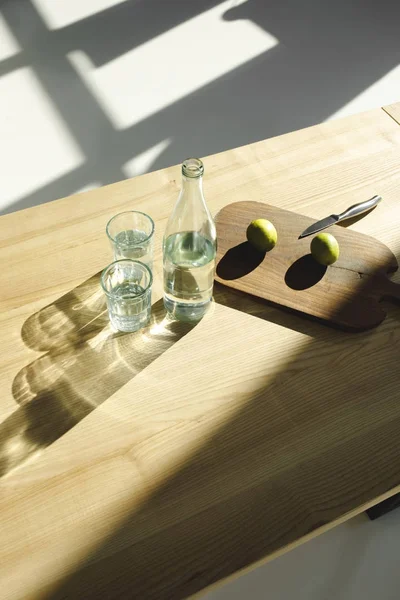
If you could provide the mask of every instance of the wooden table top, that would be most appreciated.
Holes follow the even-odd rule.
[[[359,334],[344,333],[216,285],[213,310],[195,328],[165,322],[161,300],[161,238],[180,186],[180,170],[177,166],[0,218],[0,261],[2,273],[0,324],[2,350],[0,362],[0,581],[2,599],[108,598],[181,599],[200,592],[206,587],[286,551],[399,491],[400,485],[400,308],[390,304],[388,317],[378,328]],[[263,201],[318,218],[380,193],[384,199],[380,206],[351,227],[376,237],[400,257],[400,106],[395,104],[205,158],[205,194],[213,214],[227,203],[242,200]],[[135,334],[113,335],[104,316],[104,302],[98,287],[98,273],[112,258],[104,229],[108,219],[119,211],[137,209],[150,213],[156,222],[154,307],[151,327]]]

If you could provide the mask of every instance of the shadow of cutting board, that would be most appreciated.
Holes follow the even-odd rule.
[[[218,242],[216,280],[224,285],[353,330],[364,330],[378,325],[387,315],[380,301],[384,298],[400,299],[400,285],[391,281],[385,274],[398,269],[397,259],[387,246],[371,237],[336,225],[329,228],[329,232],[335,236],[339,244],[340,254],[338,261],[329,267],[320,266],[312,257],[309,249],[312,236],[298,240],[299,234],[316,220],[260,202],[239,202],[228,205],[219,212],[215,220]],[[265,218],[271,221],[277,229],[278,239],[276,246],[269,253],[259,253],[246,240],[246,230],[249,223],[256,218]]]

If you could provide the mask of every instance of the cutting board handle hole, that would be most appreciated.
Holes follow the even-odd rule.
[[[248,274],[258,267],[264,259],[267,253],[258,251],[246,241],[235,246],[229,249],[220,260],[217,266],[216,271],[219,278],[226,280],[232,280],[240,278]]]
[[[307,254],[295,261],[288,269],[285,275],[285,282],[288,287],[295,290],[303,290],[308,289],[317,284],[322,279],[326,272],[327,268],[326,266],[321,265],[315,261],[311,254]]]

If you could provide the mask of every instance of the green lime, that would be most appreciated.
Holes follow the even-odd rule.
[[[265,219],[256,219],[251,222],[247,229],[246,233],[247,239],[251,245],[261,252],[266,252],[274,248],[277,242],[277,232],[273,224],[269,221]]]
[[[336,262],[339,257],[339,245],[335,237],[329,233],[321,233],[312,239],[310,246],[311,254],[317,262],[323,265],[330,265]]]

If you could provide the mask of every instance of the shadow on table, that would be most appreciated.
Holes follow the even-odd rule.
[[[44,352],[69,347],[79,346],[93,338],[109,324],[105,299],[100,286],[100,272],[99,272],[51,304],[30,316],[22,325],[21,336],[26,346],[34,350]]]
[[[324,336],[324,332],[329,324],[306,314],[282,306],[278,306],[274,304],[256,296],[252,296],[246,293],[223,285],[215,281],[214,288],[214,298],[217,303],[276,324],[302,333],[312,337],[319,337]]]
[[[196,427],[190,418],[187,423],[190,439],[185,438],[184,422],[175,431],[174,443],[181,453],[157,484],[152,481],[152,490],[139,506],[132,490],[132,511],[86,558],[58,587],[47,595],[47,599],[97,598],[183,599],[228,576],[347,514],[398,484],[400,414],[398,354],[394,349],[400,347],[400,329],[390,317],[377,328],[356,334],[344,333],[284,312],[216,285],[216,301],[248,313],[283,325],[282,337],[287,327],[309,334],[305,338],[289,337],[296,346],[284,354],[286,361],[269,354],[275,368],[266,365],[265,373],[251,372],[252,356],[258,357],[260,350],[249,343],[244,346],[234,330],[220,331],[226,343],[238,348],[237,358],[231,353],[227,363],[222,352],[213,351],[213,381],[222,385],[214,409],[196,407]],[[242,368],[252,383],[248,394],[234,386],[236,370]],[[185,381],[175,381],[190,397],[192,372],[189,367]],[[199,360],[205,360],[208,350],[199,347]],[[255,321],[248,325],[249,336],[258,329]],[[397,319],[400,310],[394,306],[390,310]],[[160,405],[160,419],[163,411],[172,409]],[[155,441],[161,451],[161,439]]]
[[[115,333],[109,323],[104,297],[99,287],[100,272],[52,303],[28,318],[22,328],[22,338],[27,346],[45,353],[21,370],[13,380],[12,393],[20,407],[0,425],[0,476],[4,475],[41,451],[62,436],[193,328],[193,326],[168,320],[161,300],[152,306],[151,322],[146,328],[131,334]]]
[[[31,316],[22,325],[21,335],[26,347],[45,353],[22,369],[14,379],[12,389],[13,396],[20,407],[0,424],[0,478],[26,461],[35,456],[67,432],[193,328],[193,325],[168,320],[161,300],[153,305],[150,325],[140,331],[129,334],[114,332],[110,326],[104,297],[99,284],[100,272]],[[261,300],[215,283],[215,301],[310,335],[318,335],[320,324],[299,318],[294,312],[286,312]]]

